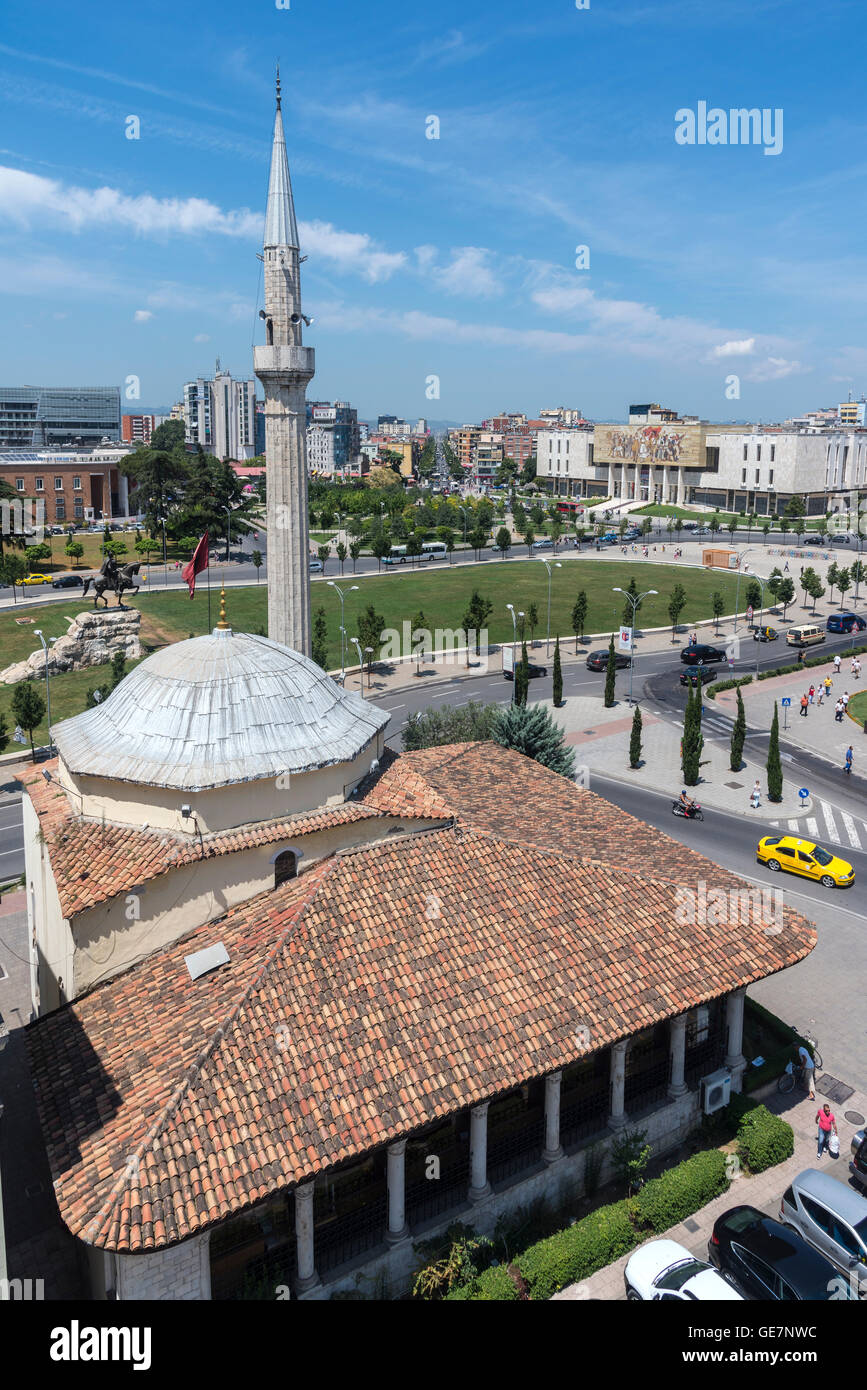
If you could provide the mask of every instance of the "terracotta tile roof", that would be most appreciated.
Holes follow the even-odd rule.
[[[75,1235],[105,1248],[131,1252],[164,1247],[248,1207],[262,1197],[584,1056],[583,1030],[590,1028],[591,1051],[795,963],[812,951],[817,935],[807,920],[788,910],[778,935],[759,921],[690,925],[679,922],[678,875],[640,877],[616,865],[588,864],[588,833],[581,853],[454,826],[338,853],[288,885],[249,901],[27,1029],[34,1083],[61,1215]],[[534,802],[535,766],[510,754],[515,798],[528,831],[542,837],[547,809]],[[474,757],[436,752],[414,760],[441,790],[450,781],[454,796]],[[183,956],[220,941],[231,962],[193,983]],[[744,883],[694,854],[692,875],[722,888]]]
[[[84,819],[74,813],[67,796],[58,783],[44,781],[41,770],[55,771],[57,760],[41,764],[39,774],[18,774],[38,816],[56,882],[63,915],[68,918],[182,865],[321,831],[385,814],[368,805],[353,801],[307,813],[203,836],[201,844],[196,837],[175,835],[168,831],[150,830]]]

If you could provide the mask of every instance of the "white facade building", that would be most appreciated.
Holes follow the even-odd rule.
[[[201,444],[205,452],[221,459],[246,460],[256,455],[255,380],[235,381],[229,372],[220,371],[218,362],[214,379],[200,378],[184,385],[185,438],[188,443]]]

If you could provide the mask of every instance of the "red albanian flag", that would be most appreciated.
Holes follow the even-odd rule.
[[[198,544],[192,558],[182,569],[182,576],[189,586],[191,600],[195,594],[196,575],[208,567],[209,561],[209,544],[208,533],[207,529]]]

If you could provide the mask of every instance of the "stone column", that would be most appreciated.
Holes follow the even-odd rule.
[[[727,1049],[724,1065],[732,1071],[732,1088],[735,1092],[741,1090],[743,1072],[746,1064],[742,1051],[744,1010],[746,988],[742,987],[727,995],[726,1006]]]
[[[297,1289],[300,1294],[318,1285],[320,1281],[315,1266],[313,1201],[314,1195],[314,1181],[309,1181],[296,1187],[295,1216],[297,1277]]]
[[[648,492],[647,499],[648,503],[653,503],[655,499],[654,496],[654,470],[652,462],[648,460]]]
[[[558,1071],[545,1077],[545,1145],[542,1156],[547,1163],[553,1163],[562,1156],[563,1152],[560,1142],[560,1113],[561,1079],[562,1073]]]
[[[626,462],[624,461],[621,466],[621,474],[620,497],[625,500],[627,495],[627,473],[628,471]]]
[[[609,1127],[616,1130],[624,1128],[627,1122],[625,1111],[625,1058],[628,1044],[625,1040],[612,1045],[610,1064],[610,1111],[608,1119]]]
[[[688,1089],[685,1079],[686,1033],[687,1018],[684,1013],[670,1020],[670,1043],[671,1077],[667,1093],[670,1098],[675,1099],[685,1094]]]
[[[385,1240],[390,1244],[396,1244],[409,1239],[408,1228],[405,1219],[405,1161],[406,1139],[389,1145],[387,1152],[388,1222]]]
[[[662,494],[660,500],[663,504],[668,502],[669,477],[667,464],[662,464]]]
[[[487,1179],[487,1121],[489,1101],[470,1109],[470,1179],[469,1197],[472,1202],[482,1202],[493,1191]]]
[[[615,472],[613,463],[608,463],[608,477],[607,492],[609,497],[613,497],[615,494]]]
[[[676,505],[683,505],[685,501],[684,468],[677,468],[677,498]]]

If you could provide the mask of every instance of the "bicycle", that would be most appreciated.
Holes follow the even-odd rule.
[[[820,1069],[824,1067],[823,1059],[818,1047],[818,1041],[815,1036],[805,1031],[801,1035],[808,1045],[813,1057],[814,1065],[815,1069]],[[793,1032],[797,1031],[793,1029]]]
[[[803,1066],[793,1066],[790,1070],[786,1070],[778,1079],[777,1087],[779,1092],[785,1094],[790,1092],[795,1088],[796,1080],[803,1083],[804,1079],[804,1070]]]

